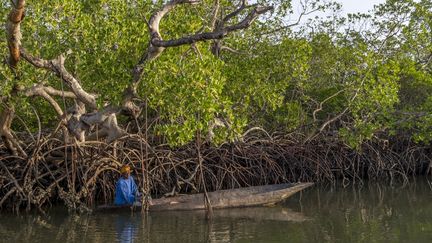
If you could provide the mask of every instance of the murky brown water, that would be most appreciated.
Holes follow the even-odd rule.
[[[207,221],[203,212],[171,212],[151,213],[145,216],[128,212],[120,213],[81,215],[69,215],[64,210],[57,208],[50,210],[47,216],[31,215],[18,215],[0,214],[0,242],[159,242],[175,243],[196,242],[364,242],[432,242],[432,191],[428,181],[420,180],[405,187],[371,184],[358,188],[348,188],[314,187],[287,200],[284,204],[270,208],[253,208],[216,211],[213,220]]]

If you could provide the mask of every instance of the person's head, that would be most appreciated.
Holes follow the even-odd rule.
[[[120,170],[121,175],[125,178],[127,179],[130,175],[131,171],[131,169],[129,165],[123,165]]]

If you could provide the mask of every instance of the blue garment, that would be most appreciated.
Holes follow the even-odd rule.
[[[132,205],[135,201],[137,199],[136,196],[138,196],[137,186],[132,176],[130,176],[126,179],[122,176],[118,181],[116,185],[115,193],[115,197],[114,204],[117,205]]]

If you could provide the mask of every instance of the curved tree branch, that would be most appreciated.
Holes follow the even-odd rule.
[[[44,98],[46,100],[52,105],[54,109],[57,113],[59,117],[63,117],[64,113],[59,104],[53,99],[51,95],[47,93],[44,86],[40,84],[35,84],[37,85],[34,85],[29,89],[25,92],[25,95],[29,97],[36,96],[40,96]]]
[[[51,60],[47,60],[36,57],[29,54],[21,47],[21,56],[30,63],[36,67],[46,69],[51,71],[64,81],[67,86],[69,87],[79,100],[85,104],[93,110],[96,110],[97,108],[95,95],[87,93],[82,87],[79,81],[71,74],[67,71],[64,65],[65,60],[65,56],[61,55],[56,58]]]
[[[167,48],[168,47],[174,47],[188,44],[192,44],[201,41],[210,40],[221,39],[225,37],[230,33],[239,30],[248,28],[257,17],[262,14],[273,9],[273,7],[257,7],[252,10],[243,20],[236,24],[228,26],[218,30],[211,32],[200,33],[177,39],[165,41],[160,38],[154,38],[151,42],[154,46]]]
[[[193,44],[197,42],[209,40],[219,40],[225,37],[230,33],[239,30],[248,28],[258,16],[274,9],[272,6],[263,7],[259,6],[255,6],[244,19],[237,23],[226,27],[216,23],[218,21],[215,21],[219,7],[219,3],[217,0],[213,15],[213,19],[216,29],[212,32],[199,33],[183,37],[183,38],[169,40],[165,41],[162,37],[159,30],[160,22],[165,15],[172,10],[179,4],[196,4],[202,2],[199,0],[172,0],[167,3],[158,11],[152,15],[148,23],[150,34],[150,40],[148,48],[135,67],[133,71],[133,80],[124,92],[122,106],[124,114],[136,117],[140,114],[141,108],[134,104],[133,99],[137,96],[136,91],[142,77],[145,63],[155,59],[161,55],[164,50],[169,47],[175,47],[183,45]],[[244,9],[248,8],[246,0],[242,0],[240,6],[237,10],[225,17],[226,21],[241,13]]]
[[[149,61],[156,59],[163,52],[165,48],[158,46],[154,46],[152,42],[153,39],[162,39],[159,30],[160,22],[164,16],[178,5],[183,4],[195,4],[200,3],[200,0],[172,0],[167,3],[158,11],[153,14],[147,24],[149,29],[150,35],[150,41],[147,49],[133,70],[133,79],[129,86],[125,90],[123,94],[122,108],[122,112],[126,115],[137,117],[141,111],[141,107],[137,106],[133,101],[136,96],[137,98],[137,89],[142,77],[144,69],[144,64]]]
[[[102,129],[101,134],[106,134],[108,142],[111,142],[124,135],[126,132],[118,126],[116,115],[118,108],[107,107],[98,112],[86,113],[85,104],[93,110],[97,110],[95,95],[87,93],[81,86],[80,82],[71,74],[67,71],[64,65],[65,56],[63,55],[51,60],[47,60],[30,55],[23,49],[21,49],[21,54],[23,58],[36,67],[46,69],[51,71],[61,78],[72,91],[73,92],[65,92],[49,87],[44,87],[40,85],[35,85],[25,93],[29,96],[37,95],[44,98],[51,104],[62,119],[64,119],[68,129],[78,141],[84,142],[86,139],[86,133],[95,125],[101,124]],[[51,96],[51,95],[74,99],[78,100],[75,106],[68,110],[68,114],[66,116],[58,104]],[[106,136],[98,136],[99,139]],[[91,134],[89,138],[93,138]]]
[[[157,39],[162,39],[161,35],[159,30],[160,22],[164,16],[178,5],[183,4],[196,4],[200,2],[200,0],[172,0],[167,3],[158,11],[153,14],[150,19],[148,23],[148,27],[150,32],[150,40]],[[146,51],[137,64],[134,69],[134,83],[139,82],[143,71],[142,65],[146,62],[152,60],[156,58],[163,52],[164,48],[159,47],[153,45],[152,41],[150,41],[149,45]]]
[[[223,18],[223,23],[225,23],[227,22],[234,17],[240,14],[247,6],[247,0],[241,0],[239,6],[236,10],[231,13],[227,15]]]

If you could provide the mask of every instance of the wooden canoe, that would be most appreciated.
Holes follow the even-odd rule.
[[[313,183],[287,183],[285,184],[280,184],[261,186],[248,187],[235,189],[221,190],[208,193],[210,202],[213,209],[260,206],[274,204],[283,200],[304,189],[313,185]],[[182,195],[182,196],[152,199],[149,209],[151,211],[186,210],[202,210],[206,209],[203,192],[198,194]],[[101,205],[96,208],[96,211],[107,211],[131,208],[131,206]],[[133,207],[138,210],[141,206],[141,204],[137,203]]]

